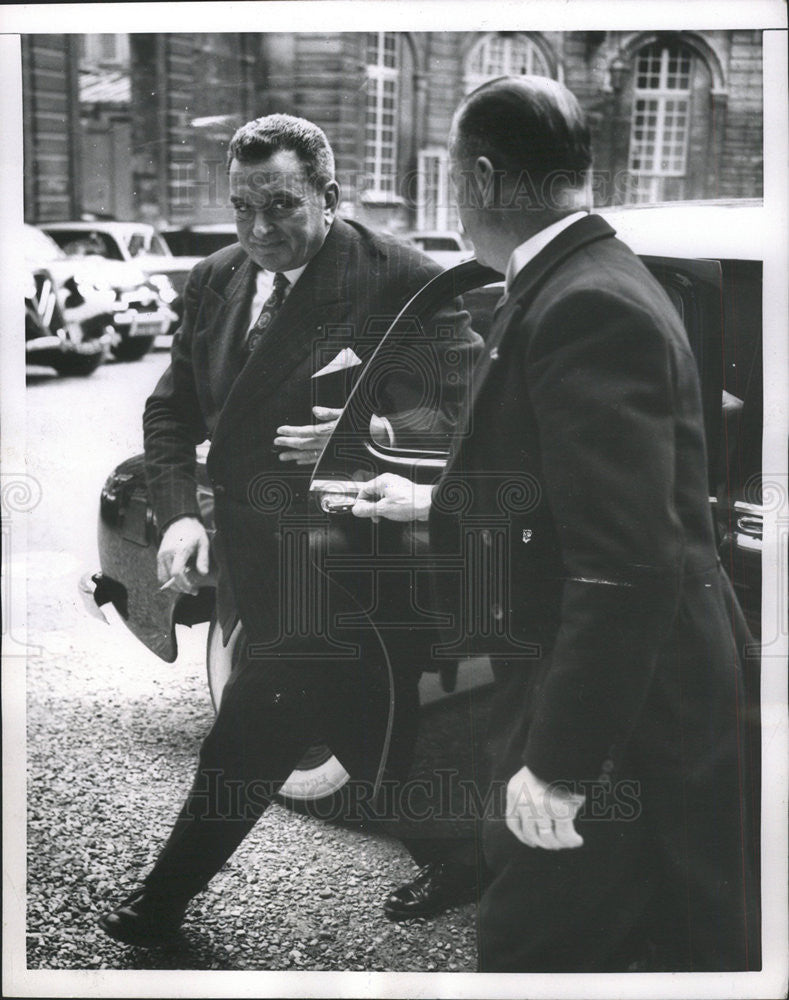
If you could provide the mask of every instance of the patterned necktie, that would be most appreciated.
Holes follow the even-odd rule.
[[[245,352],[245,357],[249,357],[269,327],[285,298],[287,289],[290,283],[288,278],[283,273],[276,273],[274,277],[273,289],[263,305],[260,314],[248,333],[244,344]]]

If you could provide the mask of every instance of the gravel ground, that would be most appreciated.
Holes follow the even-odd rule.
[[[120,623],[112,631],[92,620],[82,625],[82,649],[68,633],[48,633],[46,655],[29,668],[28,968],[37,969],[212,969],[442,971],[472,971],[476,963],[474,907],[469,904],[431,920],[394,924],[385,919],[380,906],[388,890],[412,877],[413,863],[398,841],[381,834],[360,833],[272,806],[210,887],[191,903],[184,925],[184,945],[174,950],[145,951],[116,944],[97,929],[96,918],[132,888],[154,860],[190,778],[199,741],[213,718],[203,675],[201,626],[182,638],[182,651],[176,665],[162,664],[144,650],[135,652]],[[86,660],[84,640],[101,644],[101,653]]]

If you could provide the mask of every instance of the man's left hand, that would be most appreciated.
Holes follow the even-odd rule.
[[[531,847],[553,850],[576,848],[583,845],[583,840],[574,827],[574,819],[586,798],[557,784],[548,785],[536,776],[528,767],[524,766],[509,780],[507,788],[506,823],[509,830],[521,841]]]
[[[274,445],[286,449],[279,454],[280,461],[294,461],[297,465],[315,464],[321,453],[326,442],[337,424],[342,409],[317,406],[313,406],[313,414],[320,423],[301,426],[284,425],[277,428],[277,436],[274,440]]]

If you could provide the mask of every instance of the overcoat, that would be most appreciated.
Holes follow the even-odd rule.
[[[472,406],[434,497],[430,526],[440,604],[455,624],[446,644],[458,652],[491,653],[497,681],[490,746],[495,777],[504,783],[525,763],[544,782],[565,782],[589,798],[629,783],[632,801],[662,866],[661,881],[672,888],[680,936],[694,959],[719,949],[722,968],[757,967],[758,937],[747,808],[750,793],[742,722],[745,716],[741,658],[746,632],[734,595],[717,559],[707,485],[707,461],[697,371],[681,320],[660,286],[604,220],[592,214],[566,228],[517,275],[499,310],[471,389]],[[500,812],[486,826],[487,859],[498,872],[514,859],[546,855],[542,866],[595,863],[592,843],[617,824],[598,823],[578,852],[527,849],[506,828]],[[506,893],[498,898],[496,926],[529,937],[521,915],[507,911]],[[500,951],[489,967],[518,969],[518,944],[507,960]],[[550,926],[548,913],[533,916]]]

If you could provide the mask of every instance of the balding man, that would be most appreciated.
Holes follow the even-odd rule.
[[[457,561],[459,540],[476,531],[487,544],[507,518],[506,538],[486,580],[471,580],[467,604],[486,587],[499,592],[488,612],[511,648],[493,660],[496,689],[490,729],[494,779],[501,794],[485,826],[485,853],[495,875],[480,908],[480,968],[484,971],[618,971],[632,966],[683,971],[760,969],[758,894],[745,804],[751,794],[743,761],[742,616],[716,555],[708,497],[704,430],[696,367],[681,320],[657,282],[602,218],[579,211],[591,165],[590,135],[574,95],[552,79],[520,77],[489,82],[467,96],[455,114],[450,137],[451,169],[462,220],[481,262],[506,273],[506,293],[475,375],[465,433],[456,438],[443,479],[433,489],[387,475],[366,485],[353,512],[360,516],[430,518],[431,545]],[[529,478],[528,495],[508,507],[506,483]],[[459,480],[469,495],[462,516],[452,512],[450,497]],[[487,638],[478,635],[477,652],[489,651]]]

